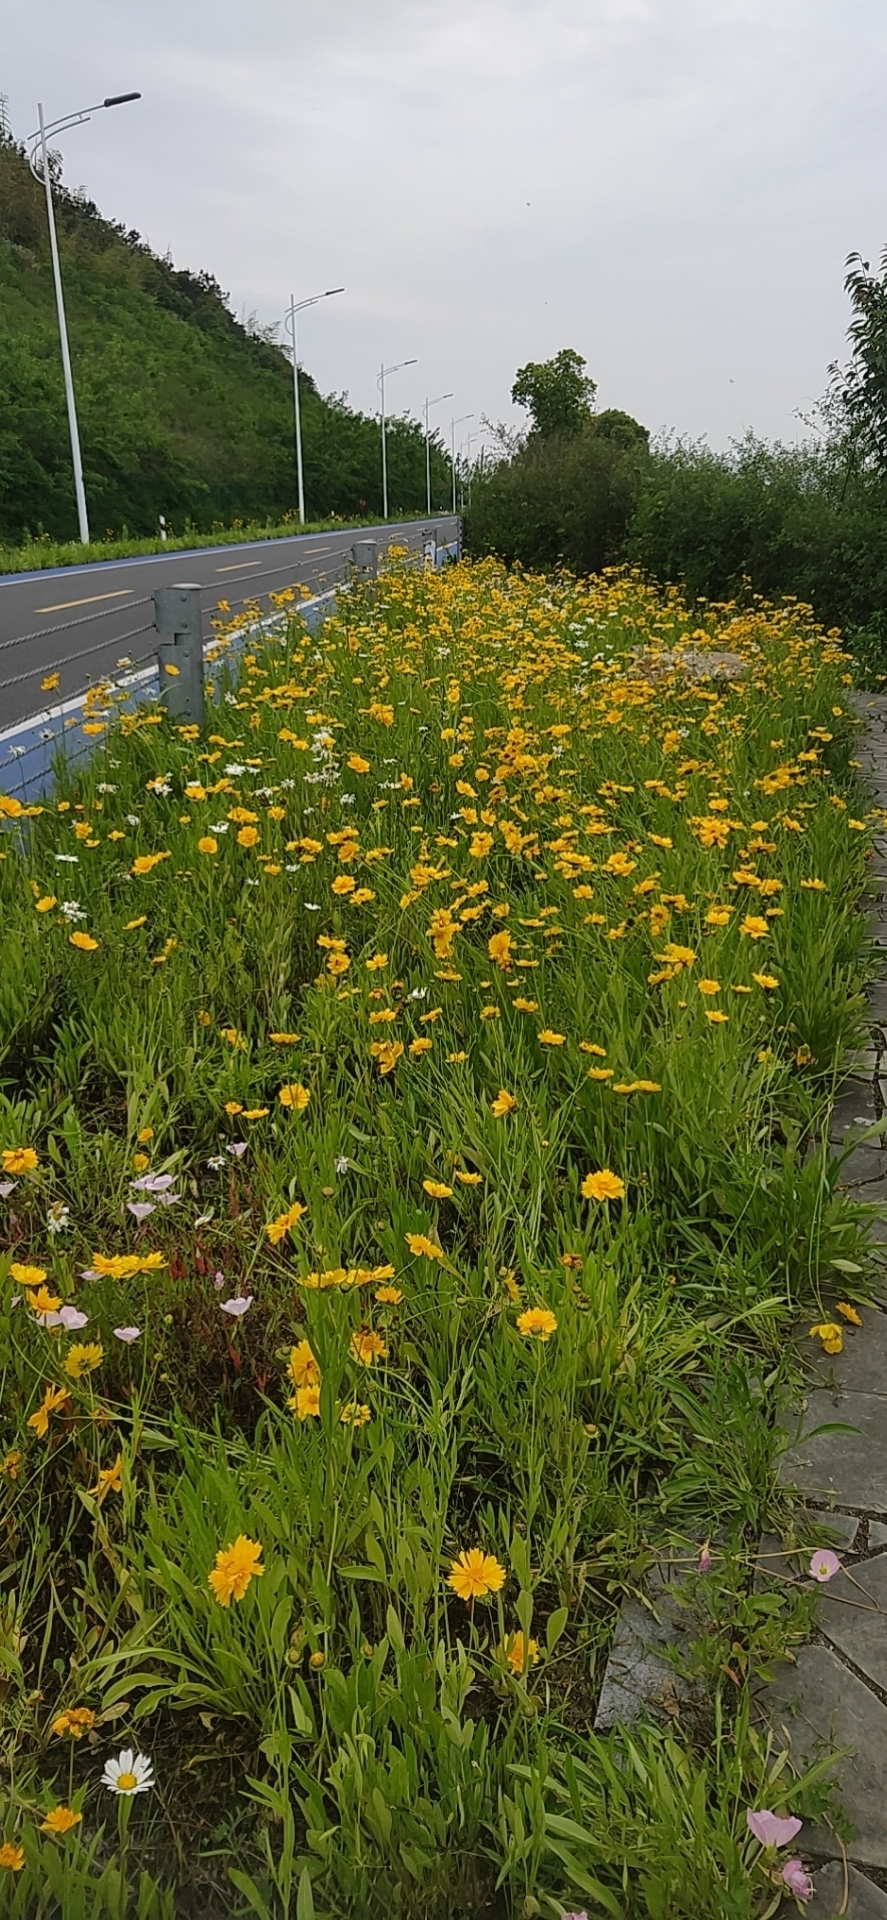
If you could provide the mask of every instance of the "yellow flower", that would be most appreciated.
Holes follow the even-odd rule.
[[[366,970],[371,972],[383,969],[388,964],[388,955],[384,953],[376,953],[365,960],[364,965]]]
[[[239,1601],[243,1598],[253,1578],[262,1575],[266,1569],[259,1563],[262,1552],[262,1546],[241,1533],[231,1545],[217,1552],[215,1565],[208,1575],[209,1585],[221,1605],[228,1608],[232,1598]]]
[[[518,996],[512,1002],[515,1009],[526,1013],[533,1013],[538,1011],[538,1002]]]
[[[425,1191],[430,1197],[440,1200],[452,1197],[454,1189],[444,1183],[431,1179],[425,1179],[422,1184]]]
[[[375,1296],[376,1301],[381,1304],[394,1306],[400,1304],[405,1296],[400,1289],[390,1286],[381,1286],[376,1289]]]
[[[50,1413],[70,1405],[70,1396],[67,1388],[49,1386],[45,1389],[43,1403],[28,1420],[27,1424],[35,1433],[38,1438],[44,1438],[48,1430]]]
[[[310,1099],[310,1091],[298,1083],[291,1083],[282,1087],[278,1093],[278,1101],[282,1106],[295,1112],[303,1112],[308,1106]]]
[[[361,1328],[352,1333],[350,1345],[353,1357],[362,1364],[368,1366],[374,1364],[377,1359],[386,1359],[388,1351],[385,1341],[379,1334],[369,1329]]]
[[[600,1202],[623,1199],[627,1190],[622,1179],[606,1168],[586,1175],[580,1189],[582,1197]]]
[[[82,1814],[60,1803],[48,1812],[46,1817],[41,1824],[41,1831],[62,1836],[78,1825],[82,1820]]]
[[[200,837],[197,843],[197,848],[200,853],[204,855],[215,855],[218,851],[218,843],[217,839],[210,835],[205,835]]]
[[[697,982],[698,991],[704,995],[709,996],[719,993],[721,990],[719,982],[713,979],[702,979]]]
[[[126,923],[123,930],[128,931],[137,929],[146,924],[147,916],[143,915],[130,920]]]
[[[369,1405],[353,1401],[347,1403],[343,1406],[339,1416],[340,1424],[361,1427],[371,1419],[371,1411]]]
[[[488,942],[488,953],[491,960],[504,971],[512,965],[513,939],[510,933],[504,929],[498,931],[492,935]]]
[[[64,1363],[64,1370],[72,1380],[78,1381],[99,1366],[103,1358],[103,1349],[100,1343],[73,1344],[67,1353]]]
[[[346,764],[349,770],[358,773],[368,773],[371,769],[371,763],[355,751],[350,754],[347,759]]]
[[[236,836],[237,841],[239,845],[245,848],[250,848],[256,845],[260,836],[257,828],[253,826],[248,825],[240,828]]]
[[[248,1121],[254,1121],[267,1116],[270,1110],[263,1107],[246,1110],[244,1109],[243,1118]]]
[[[512,1671],[518,1675],[524,1673],[528,1668],[537,1664],[539,1657],[539,1644],[535,1638],[525,1639],[523,1632],[519,1631],[506,1637],[502,1645],[502,1653]]]
[[[526,1338],[531,1338],[547,1343],[558,1324],[556,1316],[550,1309],[536,1307],[527,1309],[518,1316],[516,1324],[519,1332]]]
[[[320,1384],[309,1384],[298,1388],[295,1393],[287,1402],[288,1407],[296,1412],[297,1417],[300,1421],[319,1416],[320,1408]]]
[[[153,854],[140,856],[136,858],[130,871],[133,877],[141,877],[148,874],[161,862],[171,857],[169,852],[161,852]]]
[[[268,1037],[272,1043],[282,1045],[288,1045],[298,1043],[300,1037],[298,1033],[283,1031],[271,1032]]]
[[[69,935],[69,943],[80,951],[89,952],[97,950],[99,943],[86,932],[78,930]]]
[[[588,1070],[587,1077],[600,1082],[605,1082],[613,1078],[614,1072],[613,1068],[601,1068],[593,1067]]]
[[[492,1555],[486,1555],[480,1547],[461,1551],[451,1564],[447,1582],[460,1599],[468,1603],[501,1590],[506,1578],[506,1571]]]
[[[477,1172],[467,1171],[456,1169],[454,1173],[454,1178],[463,1185],[468,1186],[475,1186],[481,1184],[483,1176]]]
[[[433,1043],[432,1038],[425,1036],[414,1038],[409,1047],[409,1054],[413,1057],[421,1057],[432,1049]]]
[[[122,1456],[118,1453],[114,1462],[110,1468],[99,1470],[98,1478],[95,1486],[89,1489],[91,1495],[96,1498],[100,1507],[110,1492],[122,1493]]]
[[[559,1046],[565,1043],[566,1035],[548,1029],[544,1029],[537,1033],[538,1040],[541,1044],[549,1046]]]
[[[411,1252],[414,1257],[422,1257],[439,1261],[444,1259],[443,1250],[426,1236],[420,1233],[409,1233],[405,1236]]]
[[[495,1117],[504,1117],[516,1109],[518,1104],[516,1099],[508,1090],[501,1089],[491,1103],[491,1109]]]
[[[340,951],[334,951],[329,954],[327,961],[327,971],[334,979],[350,969],[351,961],[347,953]]]
[[[296,1225],[306,1212],[305,1206],[297,1202],[266,1225],[266,1232],[272,1245],[277,1245],[291,1228]]]
[[[711,1024],[727,1024],[729,1016],[721,1010],[706,1010],[706,1017]]]
[[[746,915],[740,924],[740,933],[754,940],[758,940],[767,936],[770,931],[767,921],[759,917],[751,915]]]
[[[353,892],[356,887],[356,881],[350,875],[340,875],[332,882],[331,891],[335,896],[344,896]]]
[[[320,1370],[319,1365],[308,1340],[304,1339],[297,1344],[291,1347],[288,1360],[288,1371],[295,1387],[314,1386],[320,1383]]]
[[[78,1740],[93,1727],[96,1717],[94,1711],[86,1707],[64,1709],[51,1724],[51,1730],[58,1737],[69,1737]]]
[[[846,1302],[838,1301],[836,1304],[836,1310],[845,1320],[858,1327],[863,1324],[861,1316],[853,1306]]]
[[[376,1060],[380,1075],[384,1077],[393,1071],[404,1052],[404,1044],[400,1041],[384,1041],[373,1043],[370,1048],[370,1054]]]
[[[14,1261],[10,1265],[9,1272],[10,1278],[18,1285],[29,1287],[40,1287],[47,1278],[47,1270],[39,1266],[24,1264]]]
[[[49,1292],[47,1288],[40,1286],[29,1293],[27,1304],[38,1314],[53,1313],[61,1306],[61,1298]]]
[[[57,904],[57,896],[46,895],[37,900],[35,904],[35,908],[37,912],[42,914],[51,911]]]
[[[724,906],[717,906],[708,910],[705,916],[705,920],[708,925],[719,927],[726,926],[730,922],[732,908]]]
[[[823,891],[827,890],[826,884],[821,879],[815,878],[805,878],[800,881],[801,888],[812,891]]]
[[[819,1338],[826,1353],[831,1354],[839,1354],[843,1348],[843,1334],[840,1326],[837,1322],[816,1323],[809,1330],[810,1336]]]
[[[25,1854],[23,1848],[10,1842],[4,1842],[0,1847],[0,1868],[5,1868],[13,1872],[21,1871],[25,1864]]]

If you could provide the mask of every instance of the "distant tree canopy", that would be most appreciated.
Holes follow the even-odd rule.
[[[570,438],[581,432],[591,419],[596,384],[584,371],[587,362],[574,349],[567,348],[559,351],[552,359],[541,363],[531,362],[518,370],[511,392],[512,401],[528,409],[531,415],[532,433],[544,438]]]
[[[188,520],[201,529],[237,519],[281,519],[296,503],[292,364],[279,344],[231,314],[227,295],[210,273],[181,270],[153,253],[139,235],[105,219],[90,201],[55,182],[55,202],[90,522],[97,537],[109,530],[151,534],[161,513],[180,531]],[[0,134],[0,539],[11,543],[44,530],[58,540],[76,536],[77,525],[58,333],[43,195],[21,148]],[[344,396],[322,397],[308,372],[300,370],[307,511],[313,516],[382,514],[379,422],[350,408]],[[425,510],[425,448],[420,423],[393,418],[388,431],[389,500],[393,513]],[[439,512],[450,502],[450,463],[439,440],[432,439],[432,502]]]

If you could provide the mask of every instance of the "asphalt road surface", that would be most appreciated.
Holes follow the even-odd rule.
[[[135,667],[153,656],[155,641],[152,594],[158,586],[198,583],[203,590],[204,635],[211,637],[210,619],[225,600],[233,613],[246,601],[300,582],[316,594],[348,576],[354,541],[374,539],[380,549],[400,536],[416,549],[422,547],[423,533],[435,528],[439,547],[457,538],[458,521],[450,514],[414,521],[185,551],[0,577],[0,732],[51,704],[73,698],[115,668],[123,657]],[[41,680],[58,672],[59,688],[41,692]]]

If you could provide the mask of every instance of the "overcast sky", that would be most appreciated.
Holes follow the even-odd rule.
[[[747,429],[790,440],[826,385],[828,363],[845,352],[844,258],[853,248],[874,259],[887,239],[885,132],[886,0],[331,0],[7,0],[0,51],[0,84],[17,138],[32,131],[38,97],[50,119],[114,92],[141,88],[142,102],[100,115],[64,138],[65,179],[182,266],[212,271],[240,312],[278,320],[291,290],[298,299],[343,282],[347,293],[304,317],[299,354],[324,390],[346,390],[354,404],[374,411],[379,361],[420,360],[390,381],[389,406],[420,411],[425,395],[456,394],[435,412],[448,435],[451,412],[522,420],[508,399],[516,367],[571,345],[586,357],[603,405],[623,406],[649,425],[723,445]]]

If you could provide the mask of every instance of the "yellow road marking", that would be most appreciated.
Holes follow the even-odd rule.
[[[35,608],[36,613],[50,613],[55,611],[66,610],[72,607],[94,603],[119,597],[125,597],[132,593],[135,589],[125,589],[98,595],[90,596],[48,606]]]

